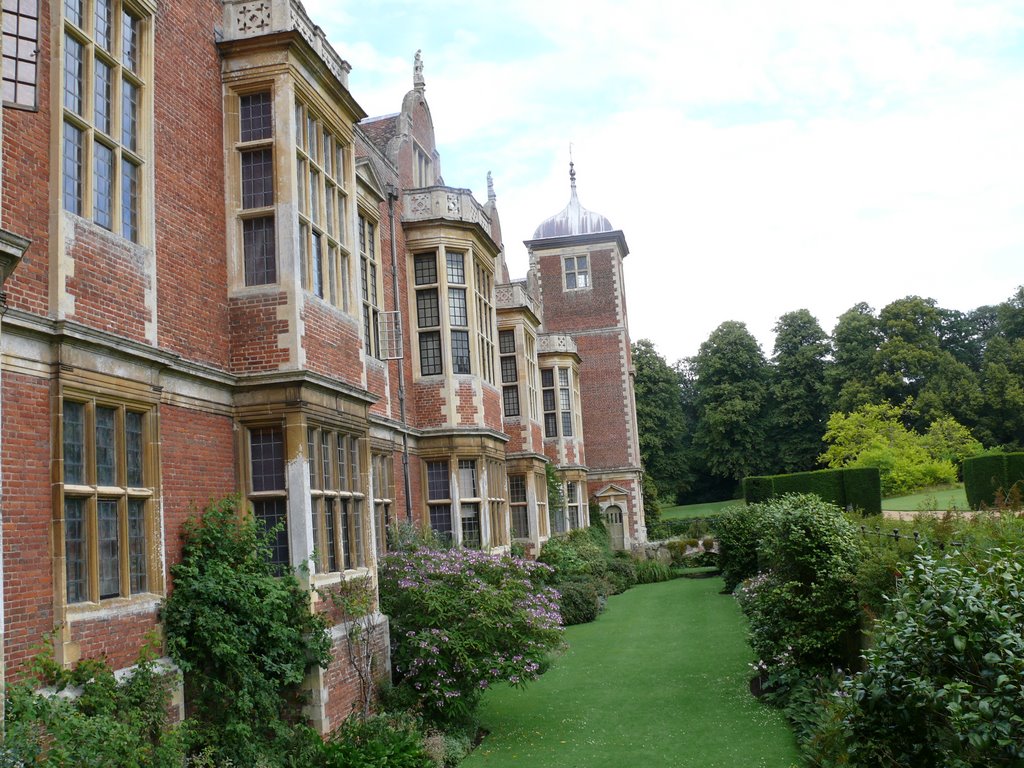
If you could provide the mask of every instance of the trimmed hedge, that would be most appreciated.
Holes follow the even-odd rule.
[[[771,498],[789,494],[810,493],[841,508],[849,507],[860,510],[867,516],[881,513],[881,484],[879,468],[845,468],[795,473],[784,475],[745,477],[742,482],[744,500],[749,504],[762,502]]]
[[[1014,485],[1024,486],[1024,452],[1016,453],[995,453],[966,458],[963,461],[963,476],[968,503],[972,510],[995,506],[997,494],[1007,495]]]

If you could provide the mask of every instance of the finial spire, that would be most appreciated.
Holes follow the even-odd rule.
[[[413,82],[415,90],[423,90],[425,87],[425,82],[423,74],[423,64],[421,52],[421,49],[417,49],[414,59],[414,71]]]
[[[487,196],[488,202],[493,202],[496,200],[496,196],[493,183],[493,179],[491,171],[487,171]]]
[[[570,176],[571,188],[575,194],[576,185],[575,180],[576,176],[574,168],[574,165],[572,153],[572,144],[571,141],[569,145],[570,167]]]

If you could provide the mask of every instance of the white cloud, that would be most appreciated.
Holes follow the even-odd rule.
[[[527,266],[521,241],[568,200],[568,145],[572,141],[582,203],[623,229],[633,253],[625,261],[633,337],[651,337],[668,360],[691,355],[712,330],[727,319],[744,320],[769,352],[777,316],[807,306],[829,331],[838,315],[860,300],[878,307],[907,294],[931,296],[943,306],[965,309],[1006,299],[1022,281],[1020,265],[1024,250],[1024,146],[1023,6],[1016,2],[941,0],[864,1],[853,5],[806,0],[633,1],[626,8],[617,0],[483,4],[462,0],[428,8],[413,3],[307,0],[306,6],[353,66],[352,91],[372,115],[396,111],[411,83],[413,52],[423,47],[427,86],[447,183],[472,188],[483,197],[485,172],[493,170],[511,271],[521,275]]]

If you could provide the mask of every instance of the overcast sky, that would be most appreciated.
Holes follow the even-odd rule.
[[[512,278],[526,276],[526,241],[543,219],[563,209],[569,198],[568,163],[571,142],[581,204],[608,217],[627,239],[627,296],[632,339],[650,338],[668,362],[694,355],[713,330],[727,319],[744,322],[770,357],[778,316],[807,307],[830,333],[838,315],[862,300],[876,309],[908,294],[932,297],[943,307],[965,310],[1006,300],[1024,280],[1024,2],[933,0],[673,0],[544,0],[414,2],[403,0],[304,0],[308,12],[352,67],[351,93],[371,116],[397,112],[412,83],[414,53],[420,48],[445,183],[486,199],[486,172],[492,171]]]

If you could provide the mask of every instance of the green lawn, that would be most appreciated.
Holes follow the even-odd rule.
[[[950,487],[940,487],[929,489],[910,495],[883,499],[882,506],[883,510],[902,511],[965,511],[969,508],[963,484]],[[663,519],[685,519],[712,516],[730,506],[744,503],[742,499],[737,499],[677,506],[662,508],[661,513]]]
[[[735,499],[695,504],[661,508],[662,519],[687,519],[699,517],[706,517],[715,515],[727,507],[744,503],[742,499]]]
[[[610,600],[608,609],[596,622],[567,629],[568,650],[541,679],[524,690],[500,688],[486,694],[482,707],[482,725],[491,732],[463,764],[464,768],[498,768],[527,765],[542,768],[756,768],[790,768],[799,764],[795,741],[780,713],[757,702],[748,692],[750,652],[746,644],[743,619],[733,598],[720,594],[721,578],[685,579],[636,587]]]
[[[965,492],[962,485],[952,487],[928,489],[918,493],[910,495],[883,499],[882,506],[883,510],[904,511],[965,511],[969,509]]]

